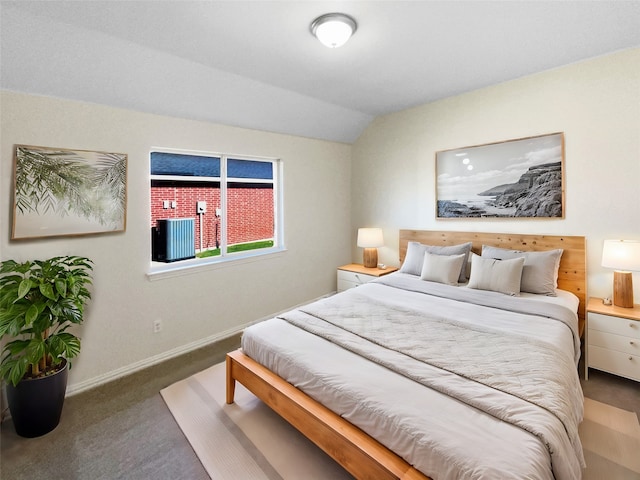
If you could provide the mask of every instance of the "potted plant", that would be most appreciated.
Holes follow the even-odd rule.
[[[20,263],[10,260],[0,262],[0,340],[7,340],[0,363],[0,377],[6,382],[7,400],[16,431],[21,436],[34,437],[46,434],[58,425],[64,401],[70,360],[80,352],[80,339],[68,331],[73,324],[82,324],[85,304],[92,297],[87,287],[92,283],[92,261],[85,257],[73,256],[58,256],[43,261],[37,260]]]

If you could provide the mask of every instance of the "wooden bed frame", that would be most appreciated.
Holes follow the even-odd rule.
[[[235,382],[239,382],[335,460],[357,479],[384,480],[390,479],[413,480],[429,480],[429,478],[414,468],[401,458],[359,429],[314,400],[266,368],[245,355],[239,350],[227,354],[226,402],[230,404],[234,402]],[[584,328],[586,298],[586,246],[584,237],[574,236],[551,236],[465,232],[400,230],[400,261],[404,260],[409,240],[431,245],[454,245],[472,241],[472,251],[479,254],[483,244],[498,247],[531,251],[549,250],[559,248],[564,249],[558,275],[558,287],[573,293],[580,299],[578,315],[581,336]]]

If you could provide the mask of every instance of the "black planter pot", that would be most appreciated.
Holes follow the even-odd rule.
[[[16,432],[20,436],[30,438],[41,436],[55,429],[59,422],[64,402],[68,376],[68,366],[67,361],[63,360],[64,365],[62,369],[51,375],[42,378],[22,380],[17,386],[7,384],[6,389],[8,404]]]

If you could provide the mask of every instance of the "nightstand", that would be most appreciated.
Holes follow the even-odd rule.
[[[611,305],[604,305],[601,298],[590,298],[587,307],[587,348],[586,357],[588,368],[593,368],[638,381],[640,381],[640,304],[635,304],[633,308],[624,308]]]
[[[397,271],[399,267],[386,267],[384,270],[376,267],[372,268],[367,268],[360,264],[349,264],[338,267],[337,274],[337,291],[340,292],[363,284],[371,281],[384,275]]]

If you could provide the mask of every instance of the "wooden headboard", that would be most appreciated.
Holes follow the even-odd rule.
[[[580,334],[583,332],[587,298],[586,283],[586,239],[582,236],[559,236],[495,233],[436,231],[406,230],[400,230],[399,239],[399,247],[400,263],[405,259],[408,241],[416,241],[424,244],[440,246],[449,246],[468,242],[472,242],[472,251],[477,254],[481,253],[482,245],[486,245],[509,249],[529,251],[541,251],[562,248],[563,252],[558,273],[558,288],[571,292],[579,298],[578,316],[580,320]]]

